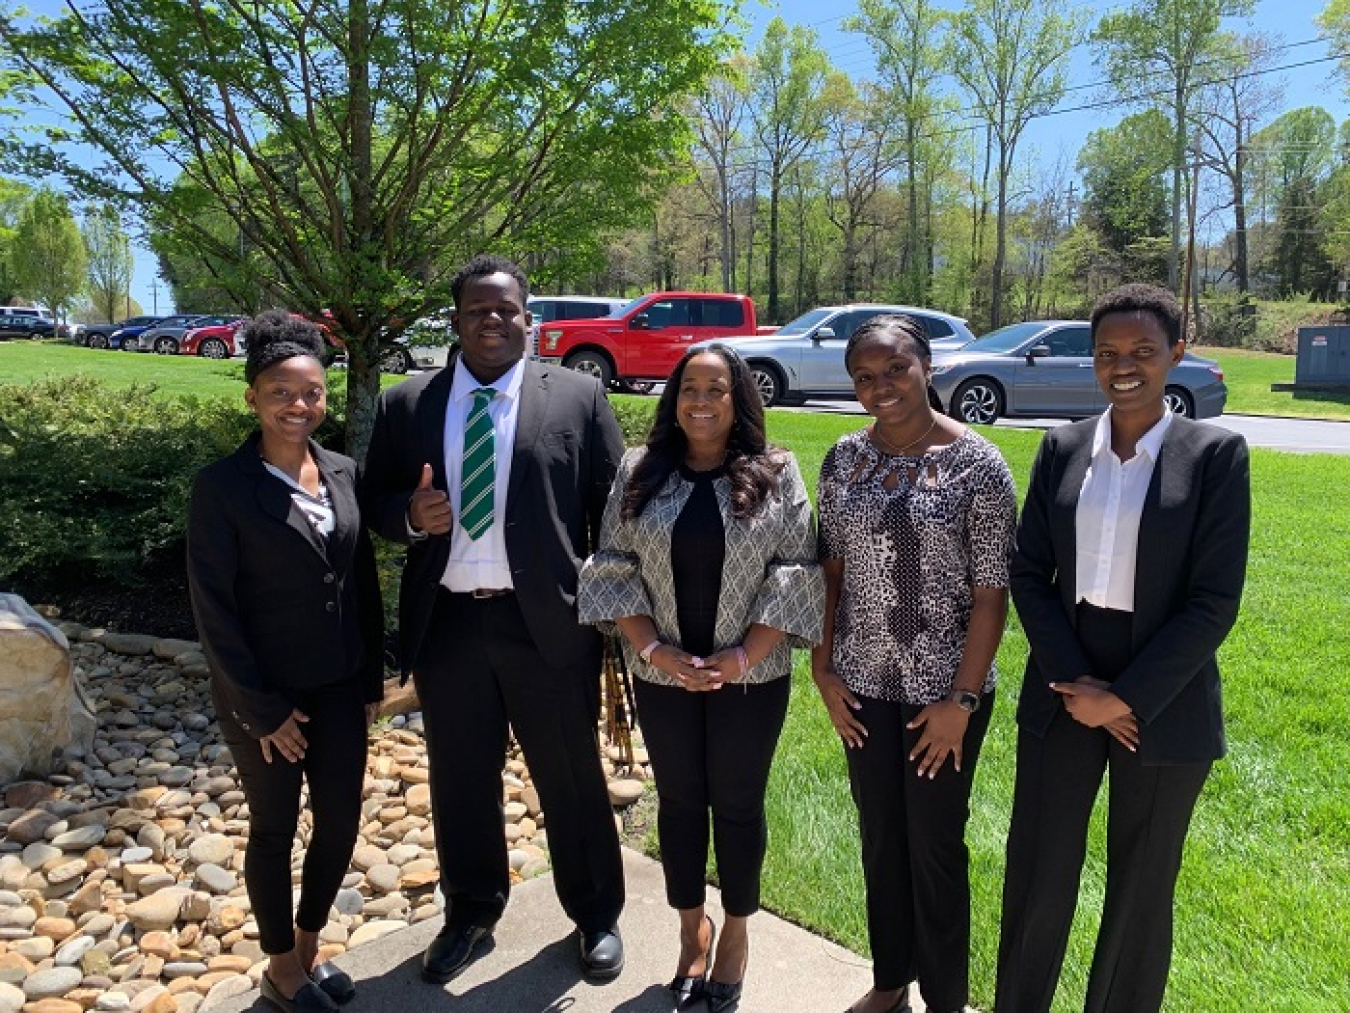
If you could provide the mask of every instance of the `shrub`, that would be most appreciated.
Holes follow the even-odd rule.
[[[161,397],[152,384],[113,389],[92,377],[82,375],[42,381],[31,386],[0,386],[0,586],[21,582],[44,583],[76,575],[132,586],[154,561],[182,557],[188,497],[193,479],[201,467],[233,451],[254,427],[253,416],[236,400]],[[341,444],[341,423],[328,422],[319,437],[332,446]]]
[[[645,442],[654,418],[657,399],[653,397],[630,396],[620,395],[611,397],[610,401],[622,431],[625,445],[629,447],[641,445]]]

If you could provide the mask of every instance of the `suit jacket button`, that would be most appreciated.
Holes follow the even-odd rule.
[[[327,612],[331,613],[336,611],[336,603],[332,602],[328,602],[325,606]]]
[[[332,572],[324,574],[324,582],[328,584],[332,584],[335,580],[335,576]]]

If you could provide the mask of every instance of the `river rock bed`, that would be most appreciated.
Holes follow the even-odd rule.
[[[0,791],[0,1013],[79,1013],[83,1010],[191,1013],[255,987],[265,965],[242,876],[248,810],[214,720],[205,661],[196,642],[126,635],[61,621],[79,677],[98,713],[94,748],[46,779],[15,782]],[[411,693],[391,690],[383,716],[370,733],[360,838],[322,939],[328,957],[441,913],[422,721]],[[505,827],[513,878],[528,878],[548,869],[546,818],[520,752],[513,744],[503,776]],[[639,799],[650,772],[639,746],[634,767],[616,768],[617,749],[601,742],[612,801],[620,809]],[[297,883],[310,827],[306,808],[291,869]]]

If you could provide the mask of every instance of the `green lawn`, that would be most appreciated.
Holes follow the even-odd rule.
[[[1216,767],[1194,822],[1179,891],[1176,952],[1166,1009],[1234,1013],[1254,1007],[1289,1012],[1344,1008],[1350,956],[1333,941],[1350,937],[1350,808],[1345,771],[1350,768],[1350,677],[1344,664],[1350,653],[1350,514],[1325,490],[1350,488],[1350,458],[1253,452],[1255,516],[1248,588],[1239,625],[1221,653],[1231,755]],[[771,843],[763,890],[767,907],[861,952],[867,949],[854,808],[849,797],[842,749],[828,723],[801,654],[794,675],[793,699],[770,790]],[[1005,838],[1013,778],[1015,697],[1027,648],[1014,614],[1000,652],[1001,696],[981,761],[969,835],[974,893],[973,1000],[986,1009],[991,1005]],[[1090,862],[1083,881],[1083,909],[1071,943],[1056,1011],[1080,1010],[1103,883],[1102,821],[1098,812]],[[795,450],[812,487],[824,452],[837,436],[865,424],[863,419],[771,412],[770,438]],[[985,430],[1003,451],[1023,492],[1039,433]]]
[[[1295,357],[1280,354],[1201,346],[1195,350],[1197,354],[1217,360],[1224,371],[1228,391],[1227,412],[1350,420],[1350,396],[1344,395],[1271,392],[1271,383],[1292,383],[1295,378]]]

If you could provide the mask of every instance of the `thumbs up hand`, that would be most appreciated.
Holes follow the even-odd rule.
[[[453,519],[453,514],[447,494],[433,487],[433,468],[428,462],[422,466],[420,480],[411,497],[408,508],[408,516],[410,524],[415,531],[431,535],[443,535],[450,531]]]

